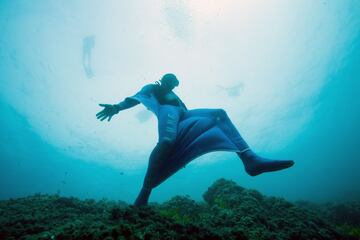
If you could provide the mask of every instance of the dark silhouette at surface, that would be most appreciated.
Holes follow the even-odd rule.
[[[88,78],[90,78],[94,76],[91,64],[91,54],[92,50],[95,46],[95,35],[91,35],[83,38],[83,49],[82,62],[85,73]]]
[[[144,104],[147,108],[155,114],[158,120],[158,143],[150,154],[149,163],[142,188],[135,202],[136,206],[146,205],[152,189],[159,185],[169,177],[188,163],[194,159],[204,154],[215,151],[227,151],[236,152],[243,163],[246,171],[250,176],[255,176],[265,172],[276,171],[290,167],[295,163],[291,160],[275,160],[263,158],[255,154],[244,140],[226,113],[223,109],[195,109],[189,110],[181,100],[172,90],[179,85],[179,81],[174,74],[165,74],[162,79],[154,84],[149,84],[143,87],[139,92],[117,104],[100,104],[104,109],[96,114],[97,118],[102,121],[106,119],[110,121],[113,116],[121,111],[135,106],[140,103]]]

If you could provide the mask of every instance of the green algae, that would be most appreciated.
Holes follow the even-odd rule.
[[[109,201],[105,199],[98,201],[90,199],[82,200],[72,197],[64,197],[57,195],[37,194],[29,197],[0,201],[0,239],[95,239],[230,239],[263,239],[360,239],[359,212],[359,203],[328,204],[318,205],[304,201],[292,203],[280,198],[263,196],[259,191],[244,188],[229,180],[220,179],[211,185],[203,195],[205,202],[196,202],[188,196],[176,196],[161,204],[152,203],[148,206],[139,208],[120,201]]]

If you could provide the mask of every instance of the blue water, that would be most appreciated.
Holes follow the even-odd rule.
[[[181,1],[171,4],[162,0],[152,4],[139,1],[127,2],[76,1],[71,3],[52,1],[11,1],[1,0],[0,5],[0,152],[0,200],[38,193],[55,193],[83,198],[103,198],[124,200],[130,203],[134,201],[141,186],[147,164],[147,158],[155,145],[157,136],[156,119],[139,106],[121,113],[109,123],[98,122],[94,116],[99,110],[98,103],[116,103],[138,90],[142,85],[156,81],[165,73],[171,71],[178,75],[181,83],[176,92],[190,108],[225,108],[237,127],[256,152],[267,157],[295,159],[295,166],[287,170],[250,177],[244,172],[242,163],[235,154],[222,152],[200,157],[153,191],[150,201],[165,201],[175,195],[189,194],[194,200],[201,200],[203,192],[217,179],[222,177],[234,180],[241,186],[257,189],[265,194],[296,200],[326,201],[360,199],[360,87],[360,1],[305,1],[297,3],[249,1],[203,4]],[[92,36],[93,42],[85,42]]]

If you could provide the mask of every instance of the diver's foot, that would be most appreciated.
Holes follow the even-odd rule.
[[[134,205],[138,207],[142,206],[146,206],[148,202],[149,197],[151,193],[151,189],[142,188],[135,202],[134,201]]]
[[[294,165],[294,161],[290,160],[275,160],[263,158],[258,156],[250,150],[240,154],[242,155],[238,154],[243,161],[245,167],[245,171],[251,176],[255,176],[265,172],[279,171],[280,170],[288,168]]]

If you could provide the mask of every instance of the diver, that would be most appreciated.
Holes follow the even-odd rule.
[[[255,176],[267,172],[276,171],[291,167],[295,162],[291,160],[276,160],[264,158],[259,156],[252,151],[249,146],[244,140],[226,113],[223,109],[193,109],[189,110],[181,100],[172,90],[179,85],[179,81],[174,74],[169,73],[164,75],[161,79],[153,84],[147,84],[140,91],[134,95],[126,98],[118,104],[98,104],[105,109],[96,114],[97,119],[101,121],[107,119],[109,122],[113,116],[121,111],[135,106],[140,103],[144,104],[147,108],[155,114],[158,120],[158,141],[149,158],[149,164],[144,179],[142,188],[134,204],[136,206],[146,205],[153,188],[157,186],[164,181],[187,163],[203,154],[213,151],[220,151],[220,150],[236,152],[243,163],[246,171],[250,176]]]
[[[83,38],[83,49],[82,62],[85,73],[88,78],[94,77],[92,76],[94,75],[93,73],[91,63],[91,52],[95,45],[95,37],[94,35],[90,35]]]

